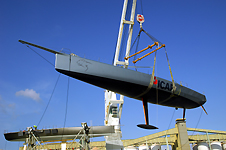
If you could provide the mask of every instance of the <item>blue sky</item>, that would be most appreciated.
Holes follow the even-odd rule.
[[[0,21],[0,92],[0,149],[16,149],[24,143],[6,142],[3,135],[4,130],[11,131],[22,130],[39,122],[50,97],[59,74],[54,67],[24,45],[17,41],[20,39],[59,51],[64,48],[82,57],[111,64],[114,53],[123,3],[123,0],[88,0],[84,1],[72,0],[65,1],[53,0],[26,0],[18,1],[14,0],[6,1],[1,0],[0,5]],[[186,111],[187,127],[220,130],[225,130],[226,123],[225,96],[226,53],[225,49],[226,43],[226,0],[201,0],[197,1],[191,0],[170,0],[143,0],[143,9],[145,20],[143,26],[145,30],[166,45],[166,47],[175,81],[206,95],[208,102],[204,105],[209,115],[205,115],[201,108]],[[86,122],[90,125],[104,125],[104,89],[99,88],[77,80],[70,78],[67,119],[66,127],[79,126],[81,122]],[[168,129],[174,127],[175,120],[182,117],[182,109],[176,111],[172,108],[149,104],[149,114],[150,124],[158,126],[159,130],[145,130],[137,128],[137,124],[144,122],[142,102],[126,97],[121,120],[123,139],[136,138]],[[49,106],[39,128],[58,127],[63,127],[67,94],[68,76],[61,75]],[[157,55],[157,63],[156,76],[171,80],[164,50],[160,50]],[[55,58],[53,54],[33,48],[53,64]],[[142,66],[153,66],[153,55],[136,64]],[[139,50],[152,43],[146,36],[142,34]],[[139,28],[139,24],[135,23],[134,28],[133,41],[137,35]],[[138,1],[136,13],[141,13],[140,1]],[[150,73],[151,69],[141,69],[146,73]],[[96,140],[103,140],[102,137]]]

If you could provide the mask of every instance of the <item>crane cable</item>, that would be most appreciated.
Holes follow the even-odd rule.
[[[141,8],[141,13],[143,16],[143,9],[142,0],[140,0]]]

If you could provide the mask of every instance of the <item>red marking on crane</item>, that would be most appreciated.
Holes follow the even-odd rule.
[[[137,17],[137,21],[142,22],[140,23],[144,22],[144,16],[140,14],[138,14]]]

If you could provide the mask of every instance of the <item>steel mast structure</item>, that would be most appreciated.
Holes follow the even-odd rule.
[[[105,126],[109,126],[111,125],[115,126],[115,133],[114,133],[109,136],[105,136],[106,145],[106,149],[119,149],[123,148],[123,144],[121,140],[122,135],[120,126],[120,122],[124,100],[124,95],[120,95],[120,99],[118,100],[117,101],[116,94],[117,93],[110,91],[106,90],[105,93]],[[125,67],[123,68],[127,68],[129,64],[129,59],[123,61],[119,61],[119,56],[121,48],[122,36],[125,23],[129,25],[129,28],[127,42],[125,57],[128,57],[130,53],[131,42],[133,30],[134,20],[136,5],[137,0],[131,0],[132,2],[132,8],[130,16],[130,20],[126,20],[126,16],[128,9],[128,1],[130,0],[124,0],[123,10],[122,13],[119,31],[116,48],[114,59],[114,66],[121,65]]]

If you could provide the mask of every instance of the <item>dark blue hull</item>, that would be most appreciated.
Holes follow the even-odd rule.
[[[150,103],[162,105],[171,107],[184,108],[190,109],[198,107],[202,105],[206,102],[206,97],[202,94],[188,88],[182,86],[176,83],[176,90],[173,94],[172,89],[172,82],[161,78],[156,77],[156,79],[151,88],[147,88],[150,84],[151,79],[151,75],[132,70],[110,65],[95,61],[78,57],[78,56],[56,54],[56,65],[55,67],[57,71],[66,75],[99,87],[118,93],[126,96],[132,98],[139,100],[145,99]]]

